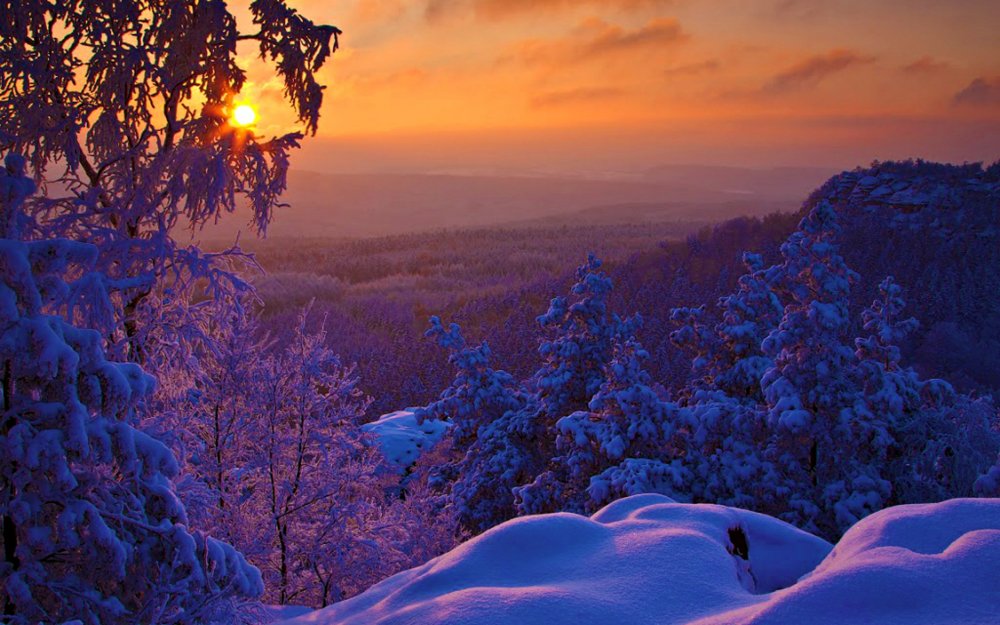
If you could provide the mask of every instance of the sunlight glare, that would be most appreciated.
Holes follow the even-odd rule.
[[[240,104],[233,110],[232,117],[232,122],[235,126],[242,127],[248,127],[255,123],[257,116],[255,109],[250,104]]]

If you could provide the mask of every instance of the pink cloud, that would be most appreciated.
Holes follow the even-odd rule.
[[[815,86],[830,76],[847,70],[854,67],[871,63],[875,61],[875,57],[844,49],[835,49],[825,54],[811,56],[777,74],[764,86],[763,91],[771,93],[779,93],[811,88]]]

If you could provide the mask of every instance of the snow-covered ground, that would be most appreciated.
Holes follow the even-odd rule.
[[[377,420],[362,426],[363,431],[376,435],[383,455],[402,471],[414,463],[421,454],[429,449],[441,439],[450,424],[443,421],[429,419],[419,424],[415,415],[415,409],[411,408],[383,415]]]
[[[700,625],[877,623],[881,625],[1000,624],[1000,499],[954,500],[938,504],[901,506],[879,511],[851,528],[835,547],[776,519],[747,511],[711,505],[678,504],[660,495],[642,495],[616,501],[590,518],[566,513],[519,518],[504,524],[419,567],[398,574],[349,601],[287,621],[287,625],[479,625],[696,624]]]
[[[297,605],[268,605],[263,607],[263,614],[262,621],[268,623],[291,619],[312,612],[311,608]]]

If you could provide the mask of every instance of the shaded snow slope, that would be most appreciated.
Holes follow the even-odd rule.
[[[352,600],[288,621],[287,625],[487,625],[688,624],[693,625],[877,623],[881,625],[983,624],[1000,622],[1000,578],[995,573],[1000,557],[1000,499],[954,500],[939,504],[900,506],[878,512],[854,526],[831,552],[830,544],[775,519],[747,511],[711,505],[678,504],[660,495],[641,495],[614,502],[589,519],[567,513],[520,518],[501,525],[422,566],[396,575]]]
[[[311,608],[297,605],[267,605],[263,607],[262,623],[271,623],[291,619],[312,612]]]
[[[383,415],[377,420],[362,426],[362,430],[376,436],[384,456],[402,471],[414,463],[421,454],[431,448],[439,441],[450,424],[446,422],[428,419],[418,425],[414,409],[407,409]]]

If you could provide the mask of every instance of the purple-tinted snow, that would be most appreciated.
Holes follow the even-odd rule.
[[[878,512],[851,528],[836,547],[780,521],[748,511],[711,505],[678,504],[659,495],[643,495],[616,501],[590,518],[569,514],[524,517],[499,526],[424,565],[392,577],[352,600],[288,621],[286,625],[446,625],[627,623],[631,625],[696,624],[701,625],[785,623],[976,624],[996,622],[1000,585],[994,569],[1000,557],[1000,499],[954,500],[939,504],[900,506]]]

